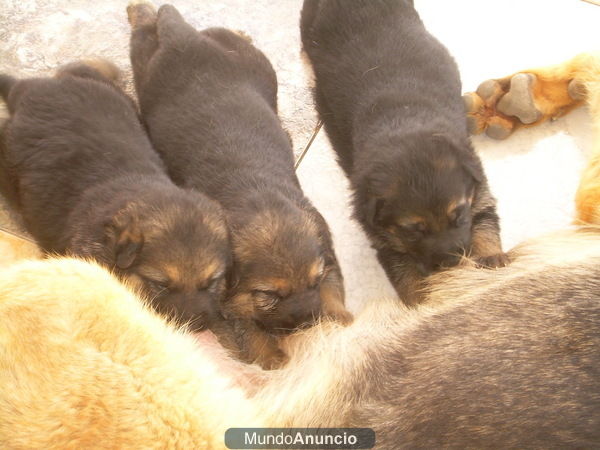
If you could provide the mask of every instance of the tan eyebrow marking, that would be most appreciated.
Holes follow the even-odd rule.
[[[143,266],[139,268],[138,273],[143,277],[155,281],[163,283],[168,282],[173,278],[170,278],[168,273],[162,271],[150,266]]]
[[[459,198],[461,199],[450,201],[447,208],[447,216],[451,216],[457,208],[467,204],[467,200],[463,197]]]
[[[311,264],[311,265],[308,272],[310,281],[313,281],[321,276],[323,272],[324,268],[324,262],[322,258],[320,258]]]
[[[289,280],[280,278],[269,278],[259,281],[261,282],[254,285],[254,290],[269,291],[274,291],[284,295],[290,291],[291,287]]]
[[[396,223],[401,226],[406,226],[418,223],[422,223],[426,224],[426,220],[424,217],[420,216],[412,215],[414,216],[410,216],[399,218],[401,219],[396,220]]]

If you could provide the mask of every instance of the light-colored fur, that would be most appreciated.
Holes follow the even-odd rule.
[[[484,271],[466,266],[439,274],[431,280],[428,304],[409,310],[395,300],[371,302],[347,329],[328,322],[291,337],[285,345],[291,359],[286,369],[268,372],[228,360],[211,342],[201,341],[160,319],[142,300],[94,263],[68,259],[22,262],[0,272],[0,448],[224,448],[223,435],[228,427],[293,426],[347,426],[367,423],[361,412],[371,416],[382,448],[426,446],[427,433],[417,433],[410,425],[426,423],[429,419],[454,420],[435,398],[428,403],[422,389],[440,389],[436,383],[458,366],[460,376],[445,380],[448,397],[473,388],[462,376],[470,371],[486,369],[472,363],[483,341],[516,346],[504,355],[513,369],[532,370],[518,380],[518,397],[505,386],[505,404],[494,414],[510,431],[504,435],[501,427],[479,427],[474,416],[464,415],[465,423],[443,437],[450,443],[481,434],[483,443],[506,444],[526,444],[518,435],[542,424],[528,422],[524,414],[539,407],[535,381],[558,379],[537,358],[547,350],[540,339],[545,329],[564,339],[567,351],[582,349],[592,359],[596,347],[584,333],[596,334],[599,326],[591,313],[589,324],[558,314],[561,304],[570,301],[570,289],[578,289],[593,305],[599,294],[594,283],[599,279],[600,233],[593,227],[543,237],[511,251],[512,265],[496,271]],[[551,69],[562,83],[573,74],[573,60],[578,68],[577,77],[585,83],[587,97],[597,134],[595,153],[582,179],[577,206],[593,212],[584,221],[600,223],[598,186],[600,159],[600,72],[595,57],[582,56]],[[449,329],[444,341],[431,346],[418,344],[422,329]],[[401,406],[378,402],[372,391],[393,385]],[[394,379],[384,370],[399,364],[398,355],[416,366]],[[544,419],[552,433],[552,413],[566,406],[557,399]],[[386,441],[386,425],[397,429],[404,441]],[[558,436],[576,442],[568,420],[562,417],[568,429],[557,431]],[[587,387],[583,396],[598,405],[600,393]],[[589,359],[568,368],[575,374],[585,372]],[[404,410],[402,402],[413,396],[419,408]],[[598,430],[592,414],[580,422]],[[492,372],[492,382],[503,379],[503,371]],[[566,407],[584,409],[569,399]],[[572,388],[577,392],[579,378],[573,377]],[[540,292],[539,279],[549,280]],[[553,296],[561,302],[545,304]]]
[[[262,381],[251,391],[240,387],[231,371],[208,346],[198,346],[192,336],[165,323],[131,292],[97,264],[70,259],[54,259],[19,263],[0,272],[0,448],[223,448],[223,434],[228,427],[286,426],[348,426],[364,401],[370,405],[367,391],[375,382],[377,364],[385,362],[387,350],[401,350],[424,325],[442,325],[453,314],[478,314],[486,320],[486,306],[478,300],[492,296],[525,309],[532,294],[509,289],[518,280],[534,280],[540,275],[581,267],[581,281],[590,274],[590,262],[600,259],[600,234],[595,230],[580,230],[547,237],[515,251],[513,265],[497,271],[483,271],[466,267],[445,273],[433,284],[432,303],[410,311],[396,301],[373,302],[346,328],[327,322],[292,338],[287,344],[292,360],[286,369],[266,373],[251,367],[246,369]],[[445,348],[436,348],[431,364],[461,364],[465,362],[444,361]],[[466,342],[461,350],[467,356],[474,348]],[[453,335],[468,334],[468,330],[457,328]],[[530,358],[526,350],[521,357],[523,365]],[[504,321],[490,315],[490,324]],[[544,325],[550,318],[540,316],[540,327]],[[563,286],[548,286],[548,294]],[[514,318],[505,319],[508,332]],[[439,415],[444,411],[429,411]]]
[[[52,259],[45,261],[30,261],[15,265],[0,273],[0,448],[220,448],[226,428],[233,425],[262,425],[256,409],[237,388],[228,387],[232,381],[217,372],[217,368],[189,336],[169,326],[115,279],[97,265],[70,259]]]
[[[37,246],[32,242],[7,232],[0,230],[0,268],[7,266],[20,259],[36,258],[41,257],[41,253]]]
[[[591,157],[581,176],[579,187],[576,196],[576,219],[578,223],[589,224],[600,224],[600,53],[589,52],[579,54],[572,58],[559,64],[524,70],[496,80],[503,86],[509,86],[512,78],[519,73],[535,74],[535,82],[532,87],[531,94],[536,107],[540,115],[538,120],[525,127],[537,126],[547,120],[554,120],[568,113],[577,107],[587,103],[591,117],[594,137]],[[524,126],[514,117],[494,117],[490,120],[497,120],[504,123],[511,122],[516,127]],[[490,119],[474,113],[470,112],[466,115],[477,121]],[[476,127],[480,130],[484,127],[480,124]],[[569,93],[569,85],[574,89]]]

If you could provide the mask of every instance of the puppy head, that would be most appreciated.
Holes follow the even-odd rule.
[[[230,295],[223,308],[226,317],[253,319],[260,328],[272,334],[285,334],[302,327],[311,325],[320,314],[321,306],[320,285],[326,270],[318,226],[307,213],[295,207],[277,205],[277,207],[258,212],[246,222],[240,220],[232,229],[231,235],[234,259],[234,263],[231,273],[231,290]]]
[[[228,234],[219,205],[204,199],[197,201],[191,192],[187,198],[176,201],[151,204],[141,203],[131,203],[117,213],[106,228],[107,244],[115,269],[122,277],[139,289],[148,297],[157,311],[189,325],[195,330],[203,329],[220,318],[219,304],[226,290],[226,273],[231,261]]]
[[[478,184],[484,180],[483,170],[479,160],[467,143],[462,146],[455,145],[443,136],[424,139],[406,139],[394,144],[388,158],[370,167],[363,184],[357,195],[358,209],[362,215],[361,219],[376,235],[379,244],[410,255],[416,260],[418,268],[425,274],[442,267],[454,266],[470,247],[472,218],[471,206]]]

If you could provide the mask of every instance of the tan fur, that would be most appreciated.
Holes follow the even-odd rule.
[[[42,262],[25,262],[0,273],[0,349],[0,386],[0,447],[5,448],[221,448],[223,433],[227,427],[246,423],[260,426],[257,411],[237,388],[227,388],[231,381],[224,377],[196,346],[191,337],[169,326],[105,271],[96,265],[75,260],[64,259]],[[208,403],[223,403],[223,414],[215,414],[201,406]]]
[[[600,224],[600,55],[588,55],[584,58],[582,55],[581,66],[577,74],[577,79],[581,81],[585,87],[586,99],[589,110],[592,120],[594,135],[592,154],[587,166],[584,170],[581,177],[580,184],[576,196],[576,203],[577,219],[582,223]]]
[[[285,348],[291,359],[286,369],[270,372],[249,368],[248,376],[260,381],[247,395],[238,386],[210,346],[198,347],[190,336],[168,325],[105,271],[94,264],[70,259],[58,259],[14,265],[0,273],[0,415],[0,447],[95,448],[223,448],[223,432],[230,426],[349,426],[361,400],[361,391],[374,384],[372,364],[388,345],[405,346],[399,336],[410,336],[424,326],[442,322],[455,311],[481,311],[485,318],[485,305],[478,306],[478,300],[485,295],[503,296],[508,303],[529,294],[506,288],[517,281],[580,266],[582,281],[586,276],[586,262],[600,257],[600,234],[596,228],[551,235],[513,251],[514,263],[495,272],[464,267],[441,273],[432,279],[430,302],[412,310],[394,301],[372,302],[348,328],[328,321],[287,339]],[[450,363],[444,355],[448,348],[441,344],[430,349],[436,357],[429,364]],[[548,292],[561,287],[547,286]],[[544,327],[543,316],[537,326]],[[470,351],[466,342],[463,351]]]
[[[153,4],[146,0],[130,0],[127,7],[127,12],[128,20],[132,28],[135,29],[147,25],[154,25],[155,19],[156,9]]]
[[[547,120],[561,117],[577,107],[587,103],[592,120],[594,139],[592,154],[587,166],[583,171],[576,197],[576,221],[581,224],[600,224],[600,53],[582,53],[560,64],[517,72],[534,74],[536,78],[532,93],[537,107],[541,114],[540,119],[530,125],[523,125],[516,119],[502,116],[495,107],[499,97],[505,94],[508,89],[511,79],[515,74],[495,80],[500,84],[497,94],[486,100],[489,107],[484,108],[482,104],[475,104],[467,114],[470,119],[480,122],[476,129],[481,131],[485,129],[484,122],[505,124],[502,128],[524,127],[535,126]],[[569,85],[572,81],[574,85],[577,99],[573,99],[569,94]],[[471,96],[475,102],[482,102],[478,96]]]
[[[324,268],[324,259],[305,261],[299,270],[297,260],[291,262],[281,237],[291,234],[306,237],[310,243],[310,237],[319,235],[319,229],[314,217],[310,215],[304,215],[296,222],[292,222],[278,211],[266,209],[255,216],[251,222],[242,229],[232,231],[232,241],[235,259],[241,262],[252,261],[270,265],[271,273],[261,265],[261,270],[256,270],[251,277],[246,275],[245,279],[235,284],[232,295],[223,303],[223,314],[227,319],[236,321],[237,340],[241,349],[239,353],[244,361],[258,364],[262,367],[272,369],[281,367],[288,359],[279,347],[280,338],[269,334],[256,326],[251,319],[260,308],[259,303],[254,294],[255,291],[273,291],[285,298],[292,293],[304,291],[305,286],[316,285]],[[342,277],[337,268],[331,266],[325,268],[328,272],[321,283],[320,289],[321,299],[321,312],[324,317],[346,324],[352,322],[352,315],[345,309],[343,283]]]
[[[557,118],[569,112],[582,104],[587,103],[593,123],[594,133],[594,143],[592,155],[587,167],[584,169],[576,196],[576,202],[577,220],[581,223],[600,224],[600,73],[600,53],[582,53],[561,64],[524,71],[535,74],[537,78],[533,91],[536,105],[542,114],[542,119],[529,126],[537,125],[545,120]],[[582,98],[574,100],[568,95],[568,86],[571,81],[576,82],[577,92]],[[501,80],[510,80],[511,76]]]
[[[473,231],[471,254],[483,258],[502,254],[501,249],[501,245],[497,237],[497,230],[491,228],[479,227]]]
[[[41,257],[41,253],[38,247],[32,242],[7,232],[0,230],[0,267],[7,266],[20,259],[32,259]]]
[[[110,61],[103,58],[88,58],[80,60],[80,64],[86,65],[96,70],[103,76],[110,80],[115,84],[119,84],[121,80],[121,72],[117,66]],[[59,78],[67,74],[68,74],[69,64],[58,70],[55,76]]]
[[[320,294],[322,305],[323,316],[333,319],[344,325],[350,324],[353,320],[353,316],[345,309],[344,300],[343,281],[340,276],[339,272],[331,270],[324,277],[320,287]]]

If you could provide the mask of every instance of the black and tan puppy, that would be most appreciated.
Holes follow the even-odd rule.
[[[470,143],[466,127],[459,74],[455,63],[446,49],[426,31],[410,0],[305,0],[301,18],[302,41],[315,73],[317,107],[340,163],[350,179],[354,192],[355,215],[370,237],[382,264],[402,299],[409,304],[417,302],[422,278],[438,268],[455,265],[465,253],[487,267],[499,267],[508,263],[499,239],[499,221],[481,164]]]
[[[227,230],[222,211],[217,203],[196,192],[179,188],[170,180],[158,155],[151,146],[131,100],[114,84],[119,71],[105,60],[85,63],[75,63],[61,68],[55,77],[17,80],[5,75],[0,78],[0,91],[8,105],[10,117],[4,129],[1,159],[3,193],[22,215],[27,229],[46,253],[65,254],[93,258],[113,270],[122,278],[142,289],[157,309],[200,328],[220,320],[218,305],[226,286],[225,275],[231,260]]]
[[[235,321],[243,351],[242,357],[266,367],[277,367],[287,358],[278,346],[278,336],[313,323],[317,317],[324,316],[345,322],[351,321],[351,315],[345,310],[343,281],[326,222],[303,194],[296,176],[290,139],[281,126],[277,113],[277,82],[275,72],[266,57],[243,37],[226,29],[214,28],[199,32],[185,22],[177,10],[169,5],[162,6],[157,14],[151,4],[135,3],[128,7],[129,20],[132,26],[131,59],[142,116],[154,145],[163,158],[172,177],[179,185],[195,188],[218,200],[225,209],[230,228],[234,261],[230,284],[230,297],[223,305],[224,314]]]

